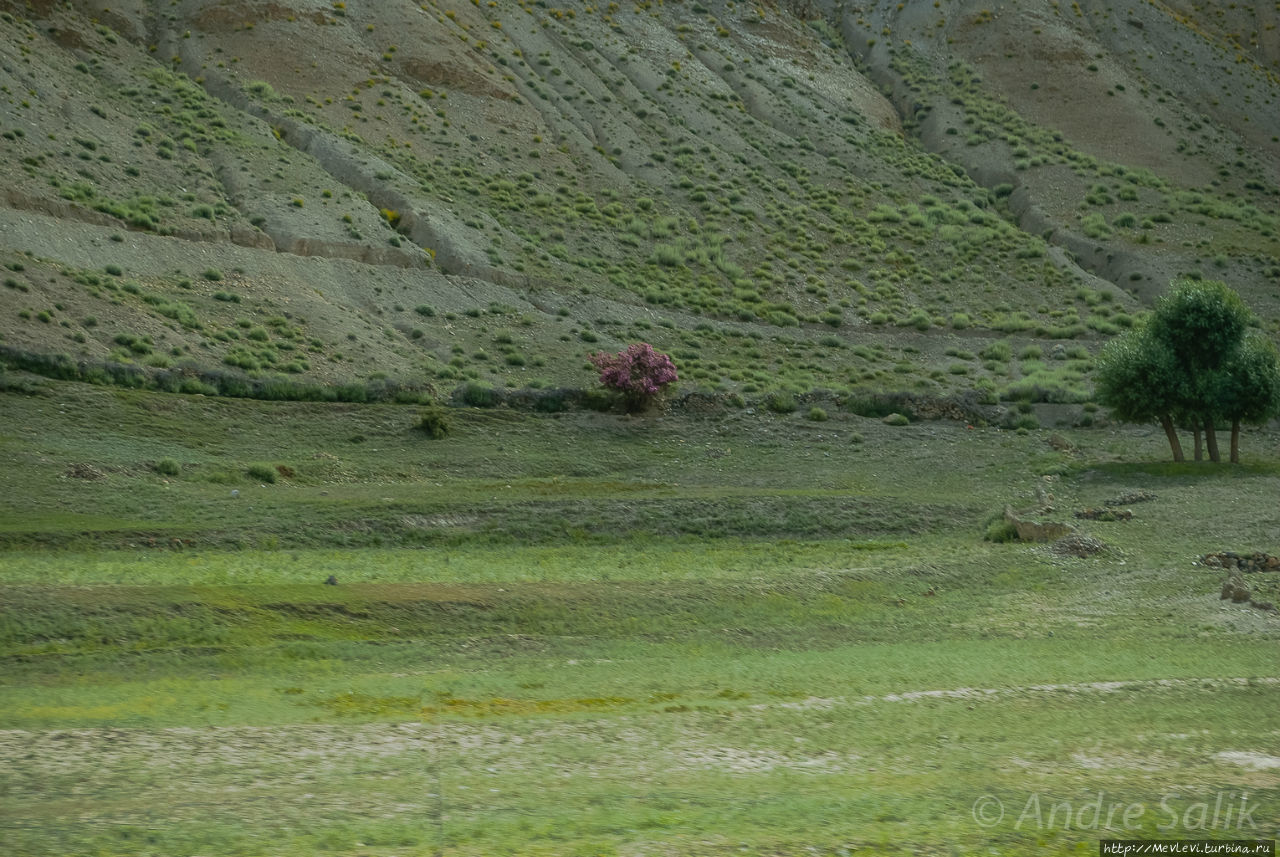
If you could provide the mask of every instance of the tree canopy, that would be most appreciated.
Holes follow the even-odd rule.
[[[1231,461],[1237,462],[1240,422],[1261,423],[1280,412],[1280,358],[1274,345],[1260,334],[1249,330],[1255,319],[1238,295],[1223,283],[1211,281],[1180,281],[1157,304],[1147,322],[1109,343],[1103,352],[1096,377],[1098,400],[1124,422],[1159,422],[1165,430],[1175,461],[1184,460],[1176,428],[1189,425],[1196,433],[1198,458],[1200,432],[1204,430],[1211,460],[1219,460],[1215,430],[1219,420],[1231,423]]]
[[[600,372],[601,383],[620,394],[629,411],[640,411],[651,407],[658,401],[667,385],[679,380],[676,368],[669,355],[656,351],[649,343],[634,343],[624,351],[612,355],[602,352],[591,355],[587,358]]]

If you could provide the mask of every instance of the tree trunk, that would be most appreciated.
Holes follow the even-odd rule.
[[[1239,419],[1235,419],[1232,423],[1230,445],[1230,463],[1239,464],[1239,445],[1240,423]]]
[[[1220,462],[1220,457],[1216,437],[1216,433],[1212,419],[1206,419],[1204,424],[1205,432],[1206,444],[1210,460],[1213,462]]]
[[[1178,436],[1171,417],[1167,415],[1161,417],[1161,423],[1164,429],[1171,447],[1174,462],[1185,461]]]
[[[1194,461],[1202,461],[1202,436],[1200,428],[1198,424],[1193,426],[1194,444]]]

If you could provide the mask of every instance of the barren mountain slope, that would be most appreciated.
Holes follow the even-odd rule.
[[[975,387],[985,394],[1086,398],[1089,358],[1101,338],[1121,330],[1177,274],[1223,278],[1240,288],[1269,325],[1280,316],[1280,109],[1275,10],[1266,4],[1122,3],[624,3],[256,3],[219,0],[0,3],[1,256],[9,268],[0,295],[0,343],[11,355],[62,353],[66,360],[353,382],[388,376],[450,389],[466,378],[514,387],[589,383],[581,356],[643,338],[676,353],[686,389],[871,388],[940,393]],[[1065,341],[1059,368],[975,354],[1005,336]]]

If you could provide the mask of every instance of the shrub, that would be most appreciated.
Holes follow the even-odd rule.
[[[475,407],[494,407],[498,402],[498,393],[492,385],[481,381],[470,381],[461,386],[457,394],[459,399],[465,404]]]
[[[248,467],[246,472],[249,477],[257,481],[270,484],[276,482],[277,478],[277,472],[272,466],[264,464],[255,464]]]
[[[904,326],[911,326],[921,331],[926,331],[931,326],[932,322],[928,314],[923,310],[917,309],[903,322],[899,322]]]
[[[854,393],[845,401],[844,406],[849,412],[859,416],[870,418],[882,418],[894,413],[899,413],[904,409],[910,414],[912,407],[909,397],[902,394],[871,392]]]
[[[763,404],[769,411],[780,414],[788,414],[796,411],[797,405],[793,394],[788,391],[770,391],[764,398]]]
[[[1016,430],[1030,430],[1039,428],[1039,422],[1036,416],[1032,413],[1024,413],[1019,415],[1011,422],[1011,427]]]
[[[608,412],[613,406],[614,398],[606,391],[597,389],[593,389],[586,392],[583,397],[583,406],[590,410],[601,412]]]
[[[826,411],[820,407],[815,406],[810,409],[807,416],[810,420],[819,422],[828,420],[828,416]]]
[[[1015,526],[1005,518],[1003,512],[994,512],[984,523],[984,531],[983,536],[984,540],[997,543],[1006,543],[1018,540],[1018,534]]]
[[[569,410],[571,403],[572,391],[561,389],[556,389],[543,392],[535,396],[533,403],[534,410],[544,413],[557,413]]]
[[[625,351],[612,355],[602,352],[591,355],[588,359],[600,372],[600,382],[606,387],[620,394],[628,410],[634,412],[648,409],[658,402],[667,387],[678,379],[677,369],[669,356],[655,350],[647,343],[633,343]]]
[[[981,355],[984,359],[1006,362],[1011,359],[1013,354],[1011,345],[1007,342],[1002,340],[990,344],[986,348],[982,350]]]
[[[885,424],[892,426],[904,426],[908,425],[910,421],[909,418],[902,414],[898,413],[893,413],[884,417],[882,420]]]
[[[175,476],[181,472],[181,466],[179,462],[172,458],[164,458],[155,463],[154,468],[156,472],[162,475]]]
[[[422,412],[417,428],[422,431],[431,439],[442,439],[448,436],[452,430],[452,418],[445,407],[433,404]]]

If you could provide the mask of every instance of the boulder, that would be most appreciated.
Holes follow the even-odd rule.
[[[1237,572],[1230,575],[1222,584],[1220,596],[1220,600],[1230,600],[1234,603],[1240,603],[1249,602],[1251,595],[1250,589],[1245,585],[1241,575]]]

